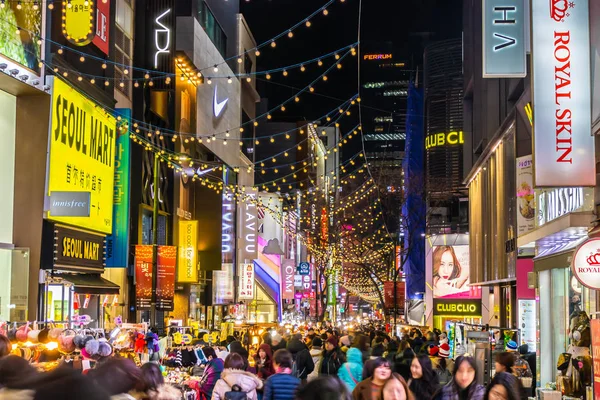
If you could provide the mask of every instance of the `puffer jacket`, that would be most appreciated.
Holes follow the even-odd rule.
[[[296,391],[301,382],[300,379],[286,373],[276,373],[267,379],[265,386],[263,400],[294,400]]]
[[[198,390],[203,393],[209,398],[211,398],[213,390],[215,386],[217,381],[220,379],[222,371],[224,370],[224,362],[219,358],[210,360],[207,364],[206,367],[198,385]]]
[[[256,389],[262,388],[263,384],[259,378],[253,374],[242,370],[225,369],[221,374],[221,378],[217,381],[212,394],[212,400],[225,400],[225,393],[230,392],[233,385],[238,385],[247,396],[248,400],[257,400],[257,396]]]
[[[310,354],[312,358],[314,366],[314,368],[312,372],[308,375],[307,379],[309,382],[312,380],[317,378],[319,374],[321,364],[323,357],[322,358],[323,350],[320,348],[314,348],[310,350]]]
[[[345,383],[348,388],[351,393],[356,386],[362,379],[363,369],[362,358],[362,354],[360,350],[356,348],[350,348],[346,354],[347,358],[347,362],[342,365],[338,371],[338,377]]]

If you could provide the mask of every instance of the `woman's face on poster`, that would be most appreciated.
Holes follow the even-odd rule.
[[[455,267],[454,263],[454,259],[450,251],[445,251],[442,255],[440,265],[438,272],[441,279],[449,280],[453,273]]]

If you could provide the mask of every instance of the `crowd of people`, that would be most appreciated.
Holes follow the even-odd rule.
[[[256,350],[245,348],[240,341],[232,340],[224,350],[207,345],[201,348],[206,361],[198,368],[194,368],[197,378],[186,382],[186,388],[195,392],[197,400],[235,400],[239,399],[262,400],[481,400],[515,400],[526,398],[527,393],[519,379],[531,372],[527,363],[514,352],[503,352],[496,355],[495,374],[487,388],[478,383],[476,362],[471,356],[464,355],[452,360],[446,335],[441,332],[429,332],[425,335],[416,328],[402,338],[390,337],[380,330],[368,329],[349,335],[330,328],[319,330],[309,329],[293,334],[266,332]],[[112,357],[83,374],[66,364],[50,372],[40,372],[24,359],[10,354],[10,342],[0,337],[0,400],[45,399],[182,400],[182,391],[165,383],[161,367],[156,363],[147,363],[138,368],[131,360]]]

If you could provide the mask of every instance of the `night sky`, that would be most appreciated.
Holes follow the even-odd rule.
[[[422,48],[429,41],[460,37],[462,22],[462,1],[454,0],[362,0],[362,42],[375,41],[393,41],[395,57],[399,54],[414,67],[422,64]],[[337,1],[328,7],[328,16],[320,14],[314,17],[310,28],[302,26],[295,30],[293,38],[284,37],[278,40],[276,48],[265,47],[257,61],[257,70],[265,70],[285,66],[311,59],[353,43],[357,41],[358,14],[359,0],[346,0],[345,2]],[[327,82],[318,82],[315,86],[316,92],[303,94],[300,102],[290,105],[284,113],[278,112],[273,115],[274,119],[296,120],[317,118],[334,108],[357,92],[357,58],[349,55],[342,61],[343,69],[329,72]],[[302,20],[325,4],[326,0],[243,0],[241,9],[258,43],[266,41]],[[320,75],[334,60],[330,57],[321,68],[312,63],[303,73],[298,69],[289,71],[289,76],[283,77],[281,73],[274,74],[270,82],[261,77],[258,82],[258,90],[262,97],[268,99],[271,108],[297,93],[299,88],[303,88]],[[357,122],[348,120],[341,127],[350,127]]]

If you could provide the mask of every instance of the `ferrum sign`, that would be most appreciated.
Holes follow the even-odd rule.
[[[526,76],[525,24],[524,0],[483,0],[483,78],[503,78],[522,77]]]

